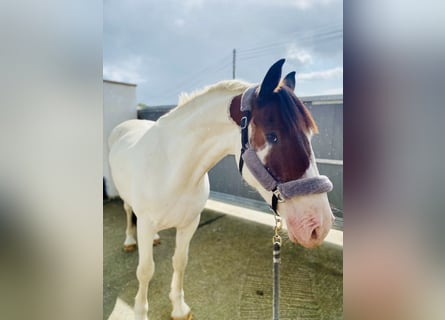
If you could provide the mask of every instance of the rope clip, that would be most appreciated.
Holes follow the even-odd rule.
[[[282,220],[279,216],[275,214],[275,216],[274,214],[275,220],[274,235],[272,239],[274,244],[278,242],[281,247],[282,241],[282,239],[279,233],[281,231],[282,227]]]

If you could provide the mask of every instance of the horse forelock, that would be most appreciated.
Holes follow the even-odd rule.
[[[281,86],[276,92],[280,102],[280,111],[282,114],[282,119],[286,128],[291,129],[295,129],[300,130],[307,134],[312,133],[318,133],[318,128],[312,116],[309,111],[299,98],[294,94],[291,90],[284,86]]]

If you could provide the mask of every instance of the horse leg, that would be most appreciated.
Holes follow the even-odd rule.
[[[124,208],[126,215],[126,236],[123,247],[125,252],[130,252],[134,251],[137,247],[136,232],[137,219],[132,210],[131,206],[124,202]],[[160,236],[156,233],[153,238],[153,245],[155,246],[161,244]]]
[[[191,239],[199,224],[200,216],[198,215],[194,222],[185,228],[177,229],[176,238],[176,247],[174,255],[172,259],[174,272],[171,284],[171,290],[169,296],[173,306],[173,310],[171,316],[173,320],[187,320],[192,319],[190,307],[185,303],[184,299],[183,282],[185,269],[187,264],[189,244]]]
[[[157,232],[154,236],[153,241],[153,246],[157,246],[157,245],[161,244],[161,240],[159,235],[158,234]]]
[[[147,314],[148,310],[148,303],[147,298],[149,281],[150,281],[153,275],[155,267],[153,257],[153,239],[155,232],[149,220],[139,218],[137,225],[139,249],[138,251],[139,255],[139,261],[136,273],[139,284],[138,290],[135,299],[134,311],[136,320],[148,320]]]
[[[125,202],[124,203],[124,208],[126,215],[126,237],[124,243],[124,251],[128,252],[133,251],[137,248],[136,233],[136,224],[133,217],[134,214],[130,205]]]

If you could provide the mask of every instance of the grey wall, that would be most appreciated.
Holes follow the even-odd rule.
[[[105,180],[105,184],[104,189],[106,189],[107,195],[111,197],[117,196],[118,192],[114,184],[111,174],[108,161],[109,151],[108,142],[108,138],[113,128],[122,122],[131,119],[135,119],[137,115],[136,94],[136,85],[132,84],[112,81],[107,80],[103,80],[103,176]]]
[[[139,109],[138,112],[138,119],[142,119],[151,120],[155,121],[160,117],[175,107],[175,105],[165,105],[167,106],[162,106],[148,107],[143,109]]]
[[[320,173],[328,176],[333,183],[334,187],[333,191],[328,194],[329,200],[334,207],[340,209],[333,212],[338,216],[342,217],[343,201],[343,166],[342,162],[343,156],[343,95],[337,95],[333,96],[320,96],[301,98],[311,112],[319,128],[319,134],[313,136],[312,144],[317,160]],[[254,200],[263,200],[256,191],[247,185],[240,177],[234,156],[225,156],[209,173],[210,184],[212,191],[243,197]],[[143,119],[155,120],[175,106],[158,106],[145,108],[138,111],[138,118]]]
[[[332,205],[342,211],[343,209],[343,117],[343,95],[337,95],[335,96],[320,96],[304,98],[302,100],[308,108],[313,116],[319,128],[319,134],[313,136],[312,144],[316,157],[319,161],[318,166],[320,173],[329,177],[333,183],[334,187],[333,191],[328,194],[329,199]],[[332,163],[328,163],[323,159],[332,160],[339,160]],[[341,212],[335,215],[343,216]]]

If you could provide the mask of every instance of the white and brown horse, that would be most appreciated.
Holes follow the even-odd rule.
[[[152,251],[152,243],[158,231],[173,227],[177,229],[170,297],[173,306],[172,319],[191,319],[191,310],[184,300],[183,282],[190,241],[199,224],[200,216],[209,194],[209,185],[207,173],[216,163],[228,154],[234,154],[239,161],[242,146],[240,135],[242,122],[241,97],[250,85],[242,81],[233,80],[220,82],[190,95],[181,95],[178,107],[156,121],[132,120],[122,123],[113,130],[109,138],[110,150],[110,163],[113,179],[123,201],[128,218],[126,246],[135,245],[136,239],[131,220],[132,209],[137,217],[137,237],[139,252],[139,261],[137,272],[139,287],[135,300],[135,319],[147,319],[148,304],[147,299],[148,285],[155,269]],[[309,112],[293,92],[295,85],[295,72],[291,73],[280,82],[283,58],[270,68],[260,86],[254,90],[250,99],[250,121],[245,124],[248,134],[249,153],[255,154],[268,174],[278,183],[315,178],[319,175],[310,141],[317,128]],[[306,247],[313,247],[321,244],[331,227],[333,216],[325,192],[291,196],[278,203],[277,211],[287,221],[289,239]],[[274,192],[264,187],[247,165],[242,172],[243,178],[269,202]]]

